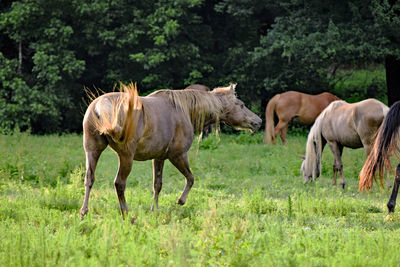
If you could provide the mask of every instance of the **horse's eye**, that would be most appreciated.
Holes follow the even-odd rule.
[[[243,109],[244,108],[244,104],[242,104],[239,106]]]

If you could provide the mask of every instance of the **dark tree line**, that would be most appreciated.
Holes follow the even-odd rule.
[[[386,69],[389,104],[400,98],[399,77],[400,63],[400,4],[396,1],[361,0],[345,1],[305,1],[295,0],[279,1],[233,0],[229,1],[193,0],[134,1],[124,0],[94,0],[90,1],[72,0],[32,0],[10,1],[0,1],[0,131],[10,132],[16,127],[38,133],[80,131],[82,115],[85,109],[83,86],[100,88],[105,91],[110,91],[118,81],[137,81],[141,94],[162,88],[182,88],[193,83],[202,83],[212,88],[233,81],[238,83],[238,95],[261,113],[267,101],[273,94],[287,90],[297,90],[309,93],[332,90],[332,78],[341,66],[363,66],[371,64],[384,64]]]

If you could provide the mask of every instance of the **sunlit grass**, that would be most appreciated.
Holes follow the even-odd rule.
[[[252,135],[245,133],[238,135],[209,136],[198,145],[194,144],[189,154],[192,170],[195,176],[195,183],[184,207],[175,204],[185,184],[185,178],[169,163],[165,164],[159,210],[151,213],[152,195],[152,162],[135,162],[127,184],[126,196],[133,224],[120,218],[117,198],[112,184],[119,164],[114,153],[108,149],[103,153],[96,171],[96,179],[91,195],[88,216],[81,222],[79,212],[83,196],[84,158],[80,135],[52,136],[31,136],[24,134],[0,137],[0,266],[90,265],[99,266],[127,265],[164,266],[212,265],[257,266],[324,266],[328,265],[353,266],[396,266],[399,262],[400,217],[398,211],[388,217],[385,205],[389,195],[388,189],[380,190],[376,187],[372,193],[358,193],[357,176],[365,158],[364,150],[344,149],[343,161],[347,186],[345,190],[331,186],[333,157],[328,147],[324,152],[322,176],[314,183],[303,185],[300,173],[301,158],[297,154],[304,154],[306,137],[302,134],[289,136],[287,146],[267,146],[262,143],[262,132]]]

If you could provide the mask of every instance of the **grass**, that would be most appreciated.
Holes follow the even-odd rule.
[[[210,136],[199,144],[194,143],[189,154],[192,170],[196,177],[194,186],[184,207],[175,204],[184,186],[184,178],[169,162],[165,164],[163,187],[160,196],[160,210],[151,213],[152,195],[152,162],[135,162],[127,186],[126,195],[131,217],[135,220],[134,224],[120,219],[117,199],[113,186],[113,178],[117,170],[117,157],[108,148],[100,159],[89,205],[89,214],[81,222],[79,212],[83,197],[84,157],[80,135],[50,136],[31,136],[24,133],[11,136],[0,136],[0,243],[0,266],[41,266],[52,265],[75,266],[190,266],[195,265],[226,266],[397,266],[400,261],[400,216],[398,212],[388,217],[385,205],[389,196],[388,190],[379,190],[377,186],[372,193],[358,193],[357,176],[365,159],[364,150],[344,149],[343,160],[347,186],[345,190],[331,186],[333,156],[328,148],[324,151],[322,176],[314,183],[303,185],[299,170],[301,159],[296,155],[304,153],[306,137],[300,134],[288,136],[288,146],[267,146],[262,144],[262,132],[252,135],[245,133],[238,135]]]

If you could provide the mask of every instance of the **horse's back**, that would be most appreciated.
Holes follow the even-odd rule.
[[[322,114],[324,117],[324,121],[322,125],[324,134],[327,140],[333,140],[345,146],[353,148],[358,148],[366,145],[370,145],[376,132],[381,124],[387,112],[387,107],[379,101],[375,99],[368,99],[355,103],[347,103],[343,101],[334,101],[326,108]]]
[[[355,110],[355,120],[357,125],[360,129],[378,129],[385,117],[389,109],[386,105],[379,101],[371,98],[372,99],[367,99],[360,102],[356,103]]]
[[[287,121],[288,121],[297,114],[301,104],[302,93],[301,93],[294,91],[286,91],[288,92],[281,93],[275,107],[275,111],[280,120]]]
[[[172,157],[176,154],[181,154],[187,151],[190,147],[193,141],[194,135],[194,130],[189,118],[183,113],[181,109],[173,106],[171,102],[161,93],[142,98],[145,125],[142,137],[139,141],[137,150],[135,156],[135,160],[145,160],[153,158],[163,159]]]
[[[194,84],[187,86],[185,89],[185,90],[188,89],[203,91],[211,91],[210,88],[204,85],[198,84]]]

